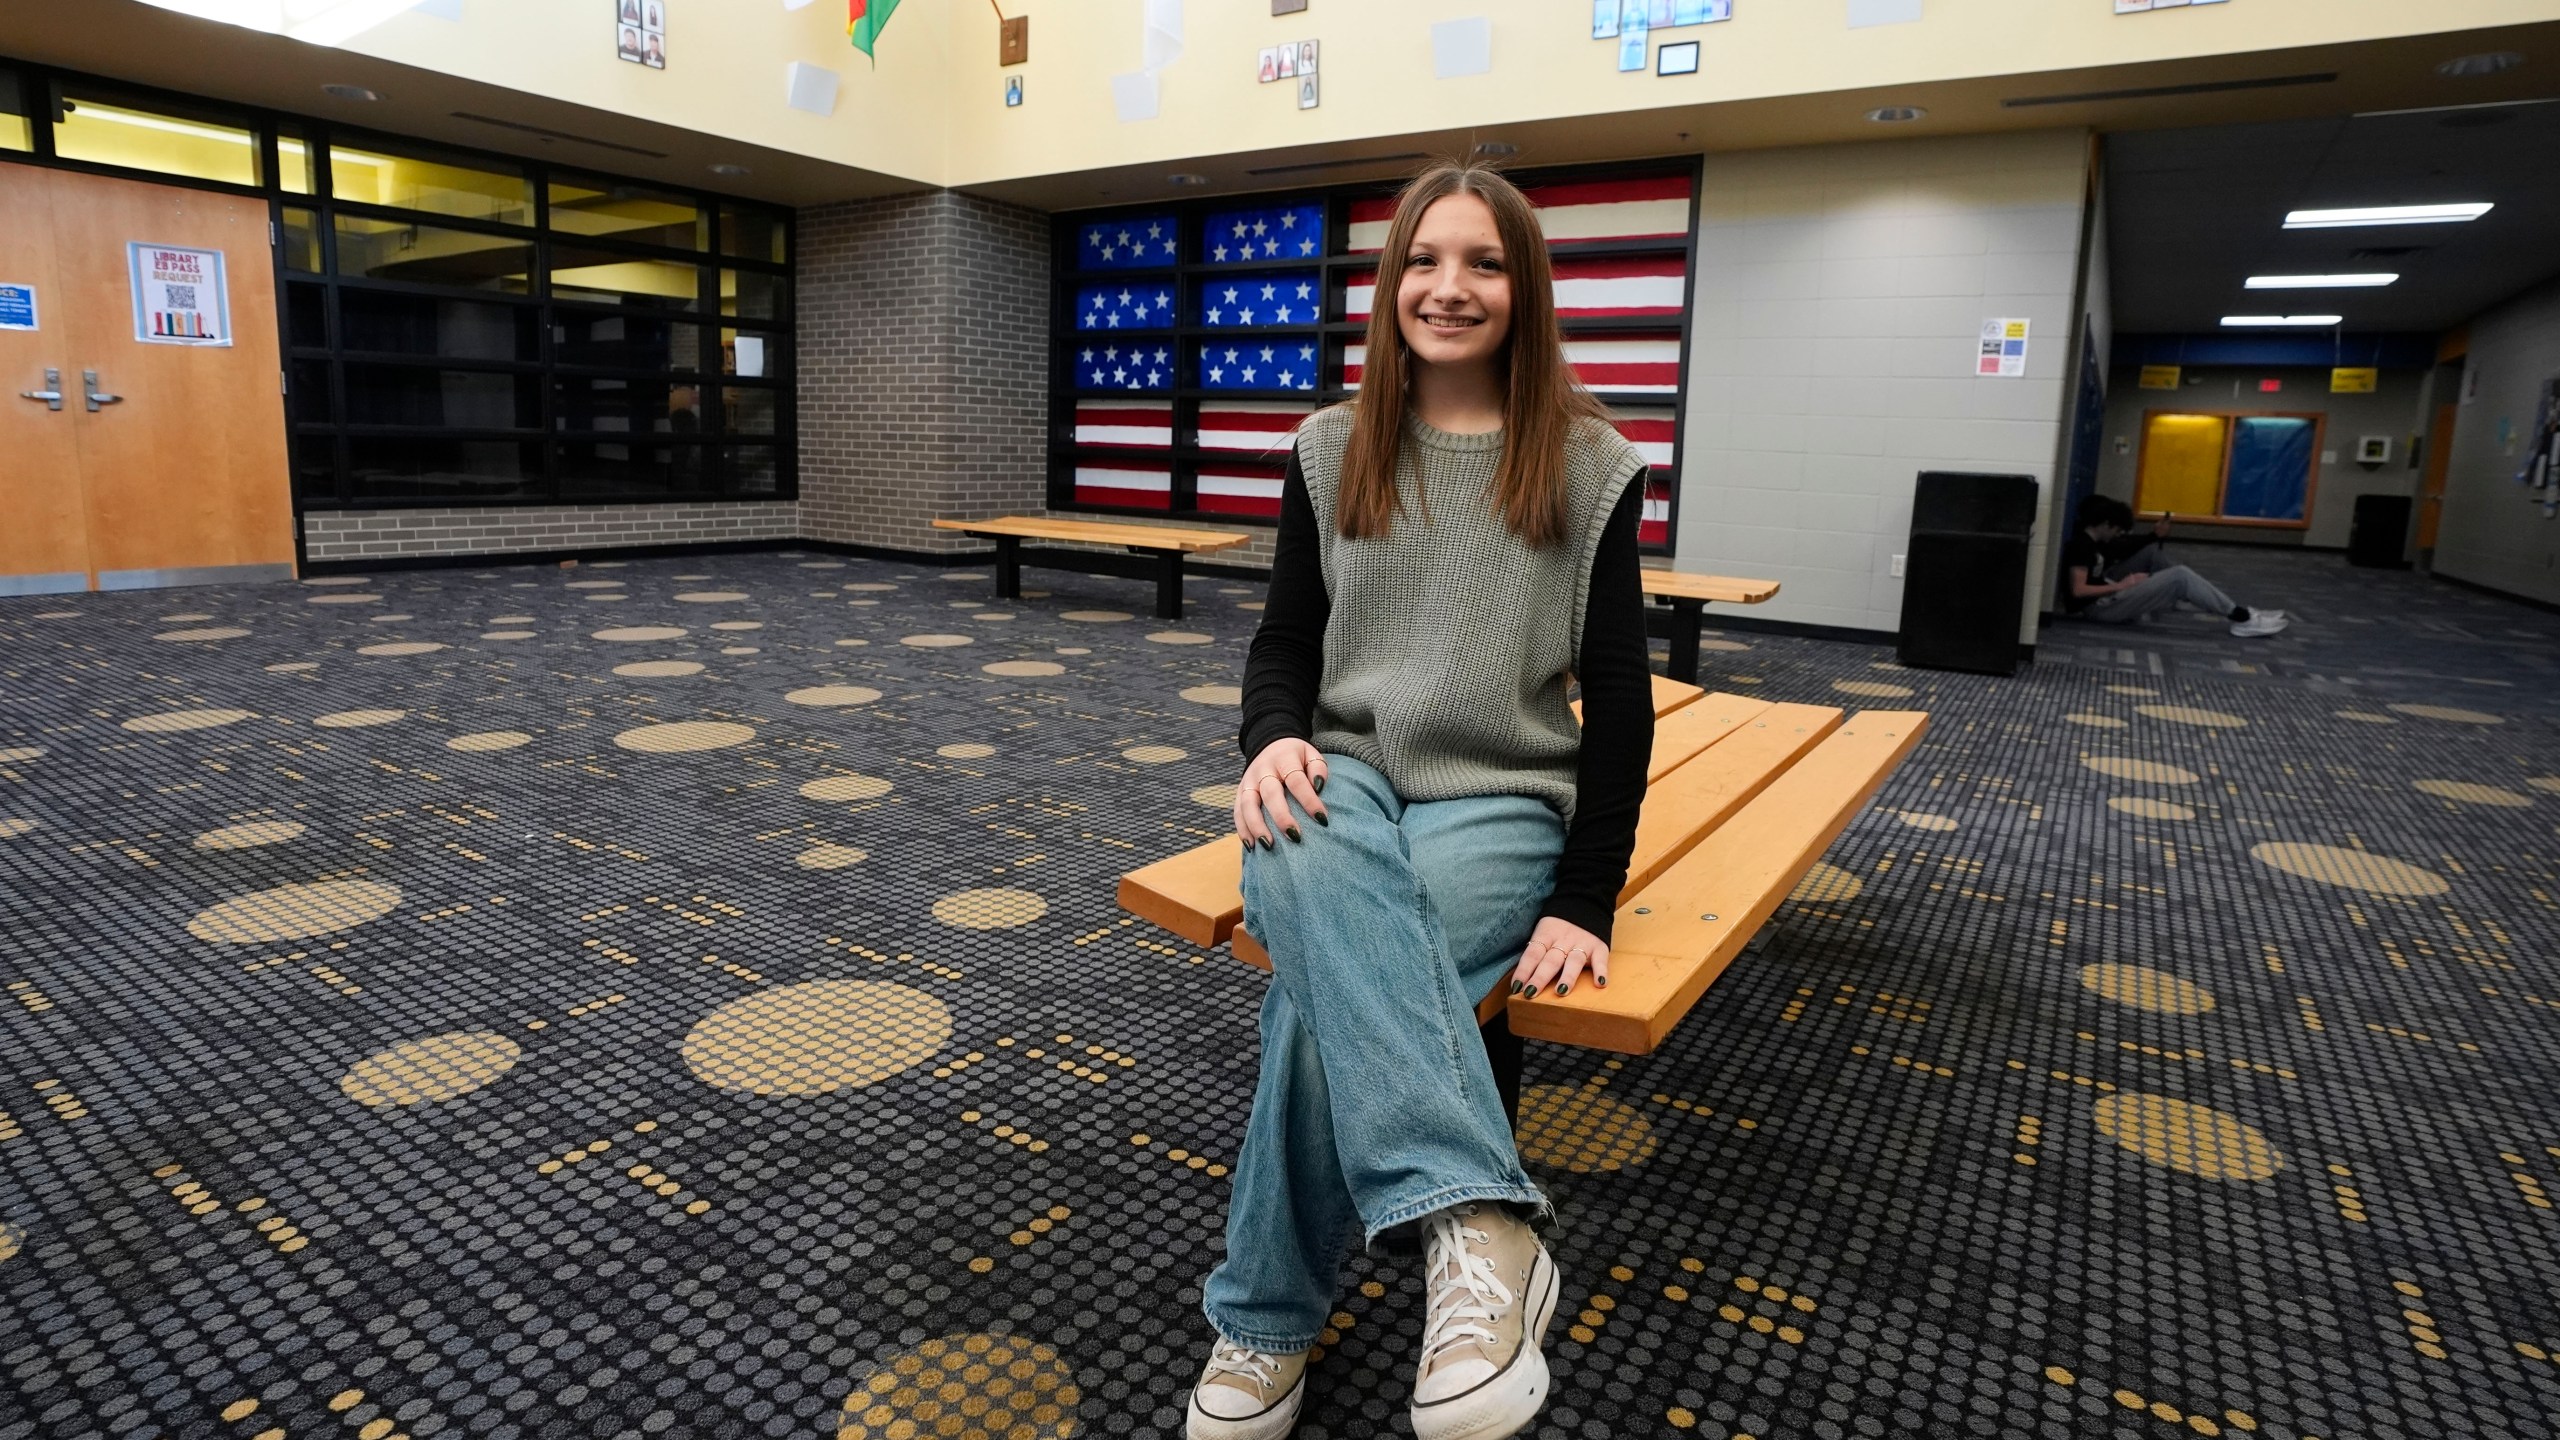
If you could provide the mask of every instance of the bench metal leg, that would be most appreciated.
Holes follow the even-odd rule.
[[[1703,601],[1674,597],[1671,602],[1673,613],[1666,670],[1668,678],[1695,685],[1698,677],[1700,629]]]
[[[1183,585],[1182,552],[1169,550],[1162,553],[1155,614],[1160,618],[1178,621],[1183,615]]]
[[[996,550],[996,594],[999,599],[1020,599],[1020,577],[1021,561],[1019,537],[1006,535],[995,536]]]

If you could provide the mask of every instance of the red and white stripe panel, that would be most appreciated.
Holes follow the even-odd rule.
[[[1196,477],[1197,507],[1202,512],[1244,516],[1276,517],[1280,514],[1285,472],[1264,468],[1220,467],[1202,469]]]
[[[1587,182],[1538,187],[1527,191],[1547,240],[1554,242],[1684,237],[1688,234],[1692,181],[1687,175],[1643,179]],[[1395,210],[1392,196],[1355,201],[1350,210],[1349,250],[1355,254],[1382,249]]]
[[[1667,546],[1670,541],[1669,521],[1671,488],[1668,481],[1657,478],[1647,481],[1639,527],[1639,546]]]
[[[1663,255],[1560,258],[1554,264],[1556,305],[1561,319],[1621,316],[1678,317],[1685,305],[1685,258],[1675,253]],[[1351,275],[1346,288],[1346,318],[1356,321],[1365,320],[1373,309],[1378,273],[1371,271]]]
[[[1199,443],[1202,448],[1258,454],[1283,454],[1295,430],[1316,408],[1306,403],[1205,399],[1200,407]]]
[[[1634,408],[1619,408],[1612,412],[1616,428],[1657,471],[1666,471],[1675,464],[1676,414],[1672,409]]]
[[[1172,444],[1173,410],[1169,401],[1081,399],[1075,405],[1075,441],[1079,444],[1171,449]]]
[[[1679,383],[1680,341],[1676,331],[1656,334],[1597,335],[1568,338],[1565,344],[1566,360],[1585,386],[1594,390],[1676,395]]]
[[[1342,372],[1342,388],[1353,390],[1360,388],[1365,361],[1365,343],[1353,343],[1346,346]]]
[[[1074,472],[1074,497],[1080,503],[1166,510],[1171,508],[1171,473],[1168,469],[1115,467],[1099,465],[1079,465]]]

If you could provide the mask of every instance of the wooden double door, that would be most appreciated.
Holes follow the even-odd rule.
[[[0,285],[33,287],[34,329],[0,326],[0,596],[292,577],[295,551],[268,206],[259,199],[0,162]],[[219,295],[206,274],[185,316],[137,303],[136,241],[167,256],[167,265],[202,264],[206,253],[222,256]],[[24,311],[12,302],[0,315],[24,325]]]

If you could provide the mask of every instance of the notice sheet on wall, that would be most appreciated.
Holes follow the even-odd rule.
[[[136,341],[148,343],[228,347],[234,343],[229,319],[224,254],[220,251],[128,242],[128,252]]]
[[[38,329],[37,299],[35,286],[23,284],[0,283],[0,330],[34,331]]]
[[[1977,376],[2015,378],[2024,376],[2027,355],[2029,320],[2025,318],[1990,318],[1982,321],[1976,371]]]

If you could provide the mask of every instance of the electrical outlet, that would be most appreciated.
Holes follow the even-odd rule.
[[[1905,556],[1901,554],[1895,554],[1890,557],[1890,578],[1903,578],[1905,573]]]

